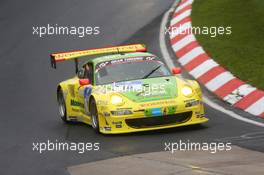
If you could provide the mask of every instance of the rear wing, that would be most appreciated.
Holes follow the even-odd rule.
[[[63,52],[53,53],[50,55],[51,67],[55,69],[57,68],[56,63],[68,60],[74,60],[76,64],[76,73],[78,70],[78,58],[82,56],[90,56],[108,54],[116,54],[120,53],[137,52],[146,52],[147,50],[146,46],[143,44],[130,44],[132,45],[128,45],[109,47],[93,49],[81,50],[67,52]]]

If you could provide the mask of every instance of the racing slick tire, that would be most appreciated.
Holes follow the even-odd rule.
[[[66,108],[65,101],[62,90],[60,89],[57,94],[57,98],[59,111],[60,118],[65,122],[68,123],[67,116],[67,112]]]
[[[99,126],[98,113],[96,103],[94,99],[91,99],[90,105],[89,106],[91,117],[91,124],[93,128],[96,133],[99,133]]]

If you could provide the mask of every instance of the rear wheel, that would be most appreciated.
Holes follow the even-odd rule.
[[[94,99],[92,99],[90,103],[90,108],[91,120],[91,124],[93,128],[95,131],[95,132],[99,133],[99,124],[98,115],[96,103]]]
[[[67,120],[67,115],[65,101],[62,90],[59,90],[57,94],[58,105],[59,111],[59,115],[61,119],[65,122],[69,122]]]

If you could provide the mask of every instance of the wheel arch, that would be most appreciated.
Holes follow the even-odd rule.
[[[89,113],[91,110],[90,109],[92,100],[94,100],[96,104],[96,99],[94,95],[91,95],[89,99],[89,103],[88,107]]]
[[[63,93],[62,86],[59,84],[57,87],[57,92],[56,90],[57,94],[57,101],[58,99],[58,95],[61,90],[62,90]]]
[[[56,93],[57,95],[56,96],[58,101],[59,96],[59,92],[61,91],[66,104],[66,111],[67,109],[68,97],[69,99],[68,95],[69,96],[67,88],[62,84],[59,84],[57,87]]]

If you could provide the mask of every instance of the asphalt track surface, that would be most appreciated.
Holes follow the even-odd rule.
[[[263,128],[252,125],[232,118],[207,106],[206,115],[210,118],[210,122],[201,127],[188,127],[165,130],[131,134],[108,136],[95,134],[91,127],[83,124],[69,125],[62,123],[58,116],[55,91],[57,83],[72,76],[74,72],[73,63],[63,63],[58,65],[58,70],[50,69],[49,55],[51,52],[100,47],[118,44],[140,42],[148,45],[149,51],[161,56],[159,45],[159,28],[163,13],[172,6],[173,0],[164,1],[154,0],[140,0],[126,1],[122,0],[78,1],[37,1],[33,0],[17,1],[0,1],[0,36],[1,44],[0,55],[1,59],[0,68],[0,79],[1,83],[0,90],[1,96],[0,107],[1,111],[0,126],[0,175],[25,174],[29,175],[34,174],[43,175],[52,174],[61,175],[68,174],[65,167],[125,155],[148,152],[160,151],[164,150],[164,142],[176,142],[180,139],[195,142],[210,142],[231,139],[232,144],[264,152]],[[53,36],[40,38],[32,34],[32,26],[37,26],[57,23],[61,25],[91,25],[100,27],[100,35],[81,38],[70,36]],[[81,154],[69,151],[39,153],[32,150],[32,142],[44,142],[48,140],[54,141],[87,142],[100,142],[100,151]],[[253,118],[241,112],[235,111],[247,117]],[[248,133],[250,137],[242,137]],[[213,100],[223,105],[211,96]]]

